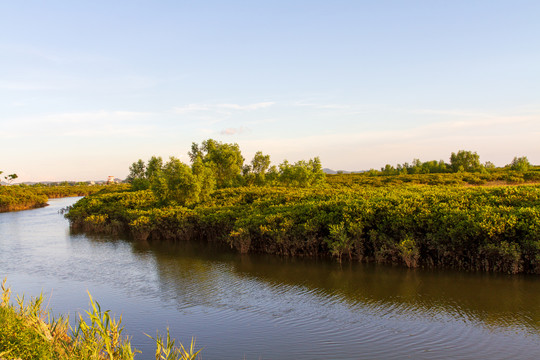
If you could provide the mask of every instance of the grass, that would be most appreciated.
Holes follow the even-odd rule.
[[[72,328],[67,317],[52,318],[49,310],[43,308],[43,295],[38,296],[27,301],[22,297],[17,296],[16,304],[10,303],[11,295],[11,289],[7,287],[5,278],[1,286],[2,295],[0,302],[0,353],[0,360],[5,358],[24,360],[28,359],[83,360],[131,360],[140,352],[131,346],[130,339],[122,334],[123,330],[121,317],[117,320],[110,315],[110,311],[103,311],[97,301],[89,294],[90,302],[90,310],[86,312],[87,321],[79,313],[76,327]],[[181,344],[175,347],[175,340],[171,339],[167,328],[167,336],[156,335],[156,348],[155,356],[156,360],[194,360],[198,358],[201,350],[195,351],[195,342],[193,338],[188,350]]]

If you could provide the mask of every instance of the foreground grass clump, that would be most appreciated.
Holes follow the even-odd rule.
[[[56,319],[52,318],[47,310],[42,307],[44,298],[40,295],[25,304],[24,297],[17,297],[16,305],[10,304],[11,290],[5,286],[6,280],[1,285],[2,293],[0,304],[0,359],[38,359],[81,360],[85,359],[100,360],[127,360],[134,359],[138,350],[132,349],[129,338],[122,335],[121,317],[118,321],[112,318],[109,311],[102,311],[100,305],[90,297],[91,310],[86,311],[87,321],[80,314],[75,328],[70,327],[68,319],[63,317]],[[191,360],[196,359],[201,350],[195,352],[193,339],[188,351],[180,344],[179,348],[175,346],[175,341],[170,339],[169,330],[165,339],[158,334],[156,338],[156,360]]]

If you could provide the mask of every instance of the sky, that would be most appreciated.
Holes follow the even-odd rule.
[[[449,160],[450,154],[459,150],[477,151],[482,162],[489,161],[500,167],[510,163],[515,156],[527,156],[532,164],[540,164],[540,0],[458,0],[398,1],[329,0],[215,1],[122,1],[0,0],[0,171],[19,174],[19,181],[105,180],[109,175],[124,178],[134,160],[174,156],[187,163],[190,146],[210,138],[227,143],[238,143],[247,162],[257,150],[270,155],[273,164],[320,157],[323,167],[355,171],[420,160]]]

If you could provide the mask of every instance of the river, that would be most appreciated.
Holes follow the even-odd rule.
[[[130,336],[135,347],[142,351],[136,359],[153,359],[153,341],[145,335],[170,328],[171,335],[186,345],[195,336],[197,348],[203,347],[203,359],[535,359],[540,359],[540,276],[456,272],[448,270],[411,270],[400,267],[353,263],[339,264],[335,261],[238,254],[227,249],[191,242],[175,244],[142,244],[123,239],[70,233],[68,222],[58,213],[60,209],[73,203],[77,198],[52,199],[46,208],[0,214],[0,278],[6,277],[15,294],[36,295],[42,292],[54,314],[69,314],[72,319],[89,307],[87,291],[106,309],[123,317],[124,332]]]

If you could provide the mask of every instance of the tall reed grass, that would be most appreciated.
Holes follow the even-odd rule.
[[[32,298],[26,302],[24,296],[17,296],[15,304],[11,303],[11,289],[6,286],[6,279],[1,283],[0,316],[0,359],[87,360],[133,360],[139,351],[132,348],[129,337],[123,335],[122,317],[117,320],[112,317],[109,310],[103,311],[99,303],[93,299],[89,292],[90,310],[86,311],[86,318],[79,314],[77,324],[73,329],[70,325],[68,317],[53,318],[48,309],[43,307],[43,294]],[[198,358],[201,350],[195,351],[195,342],[193,338],[188,350],[181,344],[175,347],[175,340],[170,338],[169,329],[165,337],[157,333],[156,338],[150,337],[156,341],[156,347],[155,356],[156,360],[194,360]]]

